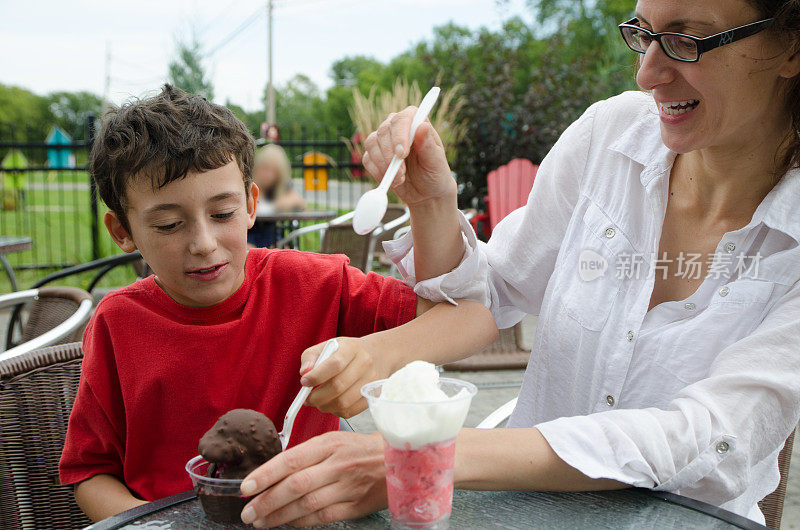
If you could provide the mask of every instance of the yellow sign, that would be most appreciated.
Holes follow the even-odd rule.
[[[318,152],[309,152],[304,154],[302,158],[303,166],[304,188],[309,191],[323,191],[327,190],[327,185],[329,168],[334,165],[333,161],[328,155]]]

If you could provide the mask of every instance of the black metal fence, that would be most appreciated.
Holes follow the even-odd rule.
[[[88,117],[83,137],[64,143],[47,144],[42,138],[30,138],[30,133],[22,128],[0,123],[0,236],[29,236],[33,241],[32,249],[6,256],[20,276],[20,286],[25,287],[53,270],[121,252],[107,234],[102,222],[105,207],[98,200],[86,168],[95,122],[94,117]],[[361,167],[357,160],[353,161],[349,147],[341,136],[330,133],[312,138],[303,135],[282,138],[280,143],[291,160],[294,186],[304,196],[309,208],[343,211],[351,210],[363,192],[372,187],[372,179],[361,175]],[[0,292],[7,292],[8,288],[0,278]]]

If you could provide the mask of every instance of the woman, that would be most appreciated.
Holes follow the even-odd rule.
[[[254,161],[253,178],[260,191],[260,199],[258,207],[258,213],[270,213],[276,211],[296,211],[305,209],[306,203],[300,194],[294,189],[291,178],[291,164],[283,149],[275,144],[268,144],[257,151]],[[274,221],[257,221],[248,232],[248,245],[256,247],[273,247],[277,240],[277,227]]]
[[[429,125],[422,126],[409,153],[407,136],[414,108],[393,116],[367,139],[364,166],[373,175],[381,175],[393,155],[407,156],[395,189],[411,208],[414,252],[400,264],[418,293],[433,299],[474,298],[488,304],[501,328],[515,324],[526,313],[540,315],[536,339],[510,429],[463,430],[458,439],[455,475],[456,487],[477,489],[586,490],[637,486],[677,492],[764,522],[756,503],[778,486],[777,455],[800,418],[800,315],[800,139],[800,0],[638,1],[635,20],[620,26],[627,44],[641,54],[636,81],[645,93],[626,93],[594,105],[568,128],[541,165],[527,205],[500,222],[487,246],[480,245],[456,207],[456,194],[439,138]],[[380,449],[369,436],[351,442],[341,434],[329,438],[341,448],[328,449],[315,440],[253,473],[252,492],[276,484],[252,503],[251,515],[270,523],[292,520],[300,524],[357,515],[384,502],[374,476],[381,474],[377,457],[361,465],[346,453],[375,456]],[[397,259],[410,250],[411,240],[400,240],[393,250]],[[350,481],[332,472],[349,464]],[[362,485],[357,496],[347,493],[352,481]]]

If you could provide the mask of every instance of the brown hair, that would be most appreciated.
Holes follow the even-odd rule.
[[[144,99],[131,101],[111,110],[105,114],[91,150],[88,167],[103,201],[118,217],[124,228],[129,229],[125,213],[127,184],[134,178],[145,176],[151,179],[154,188],[161,188],[172,182],[183,178],[191,171],[201,172],[220,168],[235,159],[243,177],[245,192],[249,195],[255,146],[254,140],[242,122],[228,108],[209,102],[204,98],[165,84],[160,94]]]
[[[783,40],[787,47],[786,53],[791,54],[800,53],[800,0],[745,0],[759,12],[762,18],[774,18],[774,25],[768,30]],[[791,129],[781,147],[782,151],[778,156],[775,178],[780,179],[789,170],[800,167],[800,74],[786,81],[784,97],[791,122]]]

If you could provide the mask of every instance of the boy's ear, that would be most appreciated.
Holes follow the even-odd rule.
[[[129,253],[137,249],[136,245],[128,232],[123,226],[116,214],[111,211],[107,211],[104,215],[104,223],[109,233],[114,241],[124,252]]]
[[[248,228],[252,228],[254,224],[256,217],[256,207],[260,191],[258,187],[255,183],[250,183],[249,195],[247,199],[247,212],[249,220],[248,223]]]

